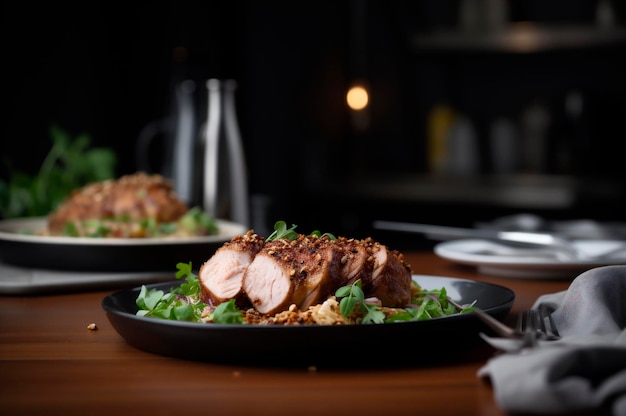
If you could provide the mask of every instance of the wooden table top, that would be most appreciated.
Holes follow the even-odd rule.
[[[291,369],[263,368],[189,361],[147,353],[128,345],[112,327],[101,306],[102,299],[113,290],[36,296],[0,296],[0,400],[3,414],[77,414],[81,415],[144,414],[164,415],[205,414],[351,414],[370,415],[431,414],[504,415],[495,402],[491,386],[476,375],[477,371],[495,351],[486,344],[479,345],[466,361],[427,367],[346,370]],[[506,321],[511,321],[518,311],[531,306],[539,295],[567,289],[569,280],[510,279],[481,275],[473,268],[456,265],[438,257],[429,251],[404,253],[415,274],[465,278],[507,286],[516,293],[516,300]],[[97,324],[97,330],[88,330],[90,323]]]

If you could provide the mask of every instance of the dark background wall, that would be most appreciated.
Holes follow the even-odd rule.
[[[87,133],[95,146],[111,146],[118,154],[118,175],[137,171],[136,140],[146,124],[170,115],[174,85],[187,78],[201,85],[208,77],[238,80],[237,109],[248,165],[250,188],[256,202],[268,201],[267,223],[280,219],[310,227],[331,228],[340,233],[370,233],[367,224],[374,215],[413,220],[416,212],[430,212],[422,220],[471,222],[479,216],[506,214],[514,209],[464,207],[455,203],[434,204],[401,198],[355,198],[352,189],[365,178],[428,173],[427,124],[431,107],[444,100],[484,127],[497,116],[515,118],[534,99],[540,97],[558,120],[564,97],[572,90],[581,91],[586,103],[584,122],[579,128],[589,146],[576,153],[582,162],[564,171],[553,163],[540,172],[619,183],[625,172],[618,143],[624,136],[623,117],[626,112],[626,70],[624,42],[528,54],[503,53],[418,46],[415,39],[427,42],[430,35],[457,27],[460,1],[359,1],[321,1],[298,3],[277,1],[45,2],[36,7],[24,2],[3,2],[0,23],[3,57],[3,109],[0,124],[0,163],[4,178],[11,169],[35,173],[50,146],[49,127],[54,123],[74,134]],[[508,1],[508,20],[593,26],[597,2],[581,1]],[[369,80],[372,97],[368,130],[355,129],[343,97],[350,83],[361,76]],[[582,216],[602,214],[593,201],[586,200],[549,215]],[[623,195],[613,194],[614,199],[602,199],[611,217],[621,217]],[[164,156],[160,147],[150,149],[149,159],[157,172]],[[550,136],[555,143],[565,130],[557,126]],[[478,174],[489,174],[490,164],[483,161]],[[614,2],[617,24],[622,24],[619,3]]]

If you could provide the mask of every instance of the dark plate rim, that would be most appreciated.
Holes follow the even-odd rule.
[[[290,325],[218,324],[187,322],[137,316],[135,313],[137,309],[132,313],[128,311],[119,309],[115,304],[115,299],[133,293],[139,294],[141,286],[133,288],[120,290],[108,295],[103,298],[101,305],[107,313],[111,313],[123,318],[151,325],[188,328],[201,331],[205,331],[230,329],[252,331],[258,330],[279,331],[310,331],[314,328],[324,328],[341,331],[347,327],[370,328],[378,326],[405,325],[431,325],[442,321],[447,322],[454,320],[473,319],[475,314],[471,313],[441,317],[420,321],[407,321],[377,325]],[[504,300],[499,303],[481,307],[482,310],[490,314],[503,308],[510,309],[516,297],[514,290],[501,285],[461,278],[414,274],[413,279],[417,281],[422,278],[441,280],[441,287],[446,283],[464,283],[474,286],[481,286],[499,290]],[[183,281],[171,281],[147,285],[147,288],[167,289],[180,285]],[[440,289],[435,286],[426,289]]]
[[[419,366],[431,366],[450,361],[467,359],[478,345],[485,344],[479,333],[490,330],[474,313],[470,313],[419,321],[380,324],[350,325],[244,325],[191,323],[136,316],[136,300],[140,287],[115,292],[103,298],[102,306],[112,326],[127,344],[142,351],[173,358],[217,364],[248,365],[266,367],[367,368]],[[477,300],[481,308],[498,319],[503,319],[510,310],[515,299],[515,292],[503,286],[466,279],[421,275],[412,275],[425,289],[449,288],[448,293],[453,299],[471,303],[470,297],[485,296]],[[166,288],[182,282],[177,281],[150,285],[148,287]]]

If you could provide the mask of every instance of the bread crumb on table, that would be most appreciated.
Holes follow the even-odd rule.
[[[94,331],[98,329],[95,323],[90,323],[89,325],[88,323],[87,329],[90,330]]]

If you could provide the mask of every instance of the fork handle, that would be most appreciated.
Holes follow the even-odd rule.
[[[476,307],[473,307],[473,311],[479,319],[497,333],[498,335],[509,338],[521,338],[523,335],[516,331],[512,328],[504,324],[492,316],[487,313]],[[452,299],[448,298],[448,300],[460,313],[464,308]]]

